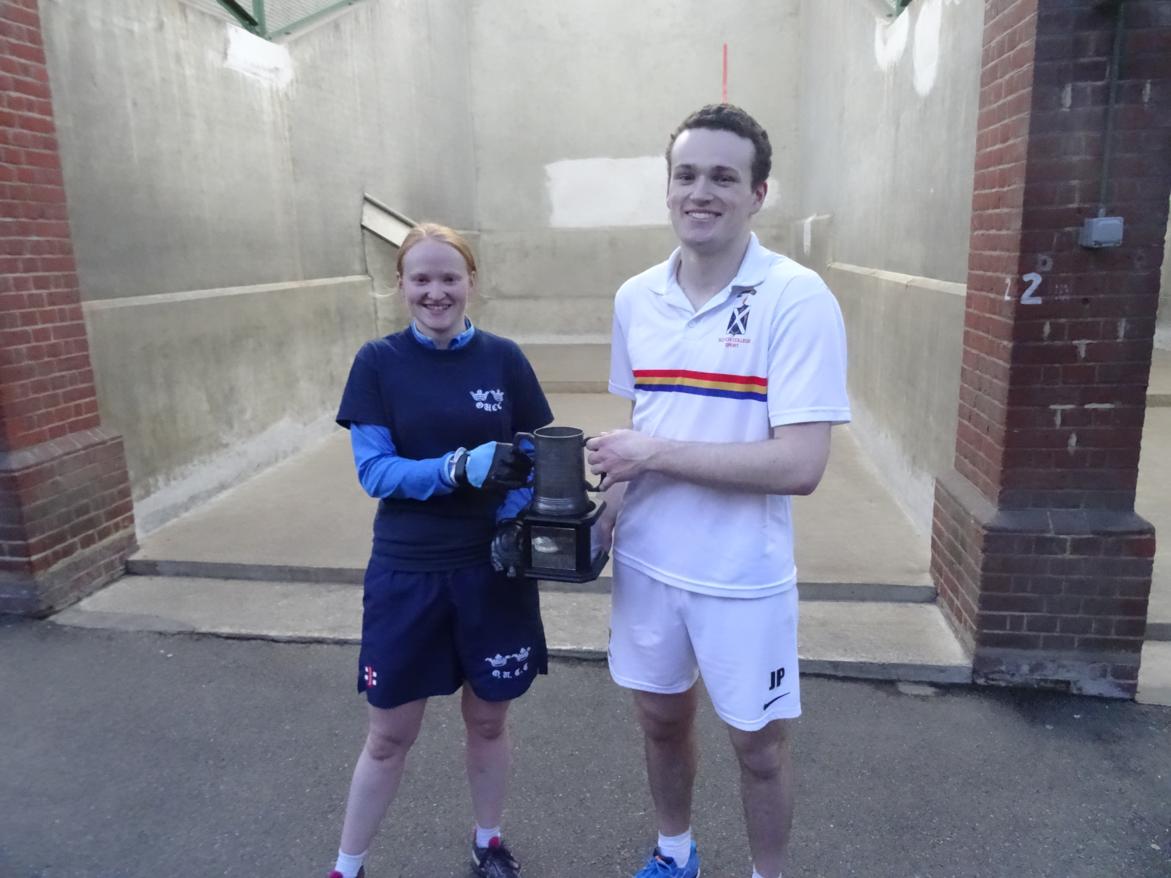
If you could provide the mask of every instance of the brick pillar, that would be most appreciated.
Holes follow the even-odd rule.
[[[51,98],[36,0],[0,0],[0,325],[0,612],[42,614],[79,598],[119,575],[134,544],[134,525],[129,480],[120,436],[101,427],[71,242]]]
[[[1098,215],[1117,4],[1078,0],[989,0],[986,5],[975,181],[955,469],[937,481],[932,547],[932,573],[946,613],[971,652],[977,681],[1052,687],[1125,698],[1134,694],[1145,623],[1155,541],[1154,529],[1133,510],[1171,179],[1171,2],[1127,0],[1106,208],[1127,221],[1122,247],[1088,251],[1077,244],[1082,219]]]

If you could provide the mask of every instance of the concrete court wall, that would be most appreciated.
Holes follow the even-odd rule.
[[[476,163],[477,227],[480,235],[482,322],[527,341],[550,334],[609,339],[612,295],[624,279],[665,258],[674,246],[665,206],[666,166],[663,154],[669,134],[690,111],[721,99],[722,46],[729,46],[729,99],[751,111],[769,131],[774,148],[774,186],[756,227],[773,244],[794,215],[798,180],[796,115],[799,54],[799,0],[705,2],[701,0],[600,0],[550,3],[545,0],[470,0],[470,47]]]
[[[355,349],[376,330],[359,221],[363,190],[407,213],[469,226],[473,215],[468,69],[459,51],[440,57],[433,45],[467,42],[463,4],[437,0],[383,0],[360,4],[280,44],[268,43],[182,0],[42,0],[41,7],[70,215],[103,420],[124,435],[140,529],[144,532],[330,429],[330,415]]]
[[[1167,235],[1165,241],[1165,253],[1162,267],[1160,293],[1157,317],[1155,340],[1157,346],[1164,349],[1171,349],[1171,223],[1169,223]]]
[[[856,434],[913,521],[927,534],[930,528],[934,477],[952,466],[956,426],[984,5],[983,0],[917,0],[893,22],[880,13],[885,4],[851,0],[804,0],[801,17],[800,220],[793,227],[791,250],[822,273],[842,304],[850,344],[850,384]]]

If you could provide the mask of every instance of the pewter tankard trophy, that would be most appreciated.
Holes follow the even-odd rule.
[[[608,559],[608,552],[592,550],[591,529],[605,507],[604,501],[590,501],[586,491],[599,491],[598,487],[588,484],[584,474],[584,431],[575,427],[547,426],[530,433],[518,433],[513,440],[516,447],[525,440],[534,446],[533,495],[531,503],[512,526],[497,534],[497,551],[512,560],[516,575],[540,579],[574,582],[587,582],[597,578]]]

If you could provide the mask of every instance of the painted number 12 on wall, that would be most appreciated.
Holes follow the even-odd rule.
[[[1021,295],[1020,300],[1021,304],[1042,304],[1042,299],[1036,293],[1043,279],[1039,273],[1031,272],[1022,276],[1022,280],[1029,284]],[[1013,278],[1006,278],[1006,286],[1004,296],[1004,300],[1009,301],[1012,297],[1012,292]]]

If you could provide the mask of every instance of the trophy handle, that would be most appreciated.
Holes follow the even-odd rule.
[[[599,475],[598,483],[596,486],[592,484],[583,475],[583,482],[587,490],[595,493],[602,492],[601,483],[605,476],[604,472]],[[594,437],[587,436],[583,435],[582,442],[583,448],[588,441]]]
[[[527,440],[535,454],[536,442],[534,435],[529,432],[519,432],[514,435],[512,444],[522,452],[527,453],[520,445],[521,440]]]

